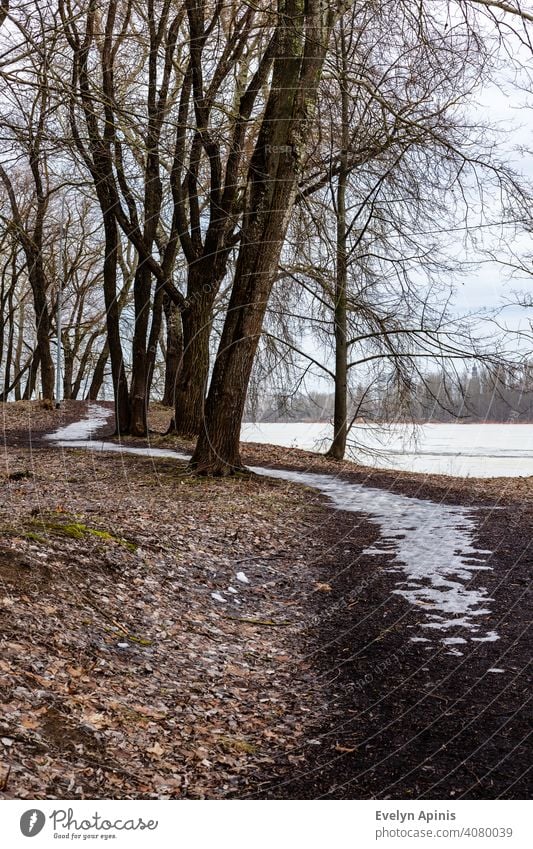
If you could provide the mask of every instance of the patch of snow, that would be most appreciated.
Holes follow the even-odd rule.
[[[224,598],[220,593],[216,592],[211,592],[211,597],[215,600],[221,603],[227,603],[227,599]]]
[[[490,569],[481,559],[492,553],[474,547],[472,540],[476,526],[469,509],[401,495],[389,491],[337,479],[331,475],[267,469],[255,467],[253,472],[314,487],[329,497],[337,509],[366,514],[378,523],[385,545],[392,546],[387,555],[393,555],[392,568],[387,571],[404,573],[406,580],[399,581],[394,592],[425,612],[423,627],[444,632],[457,628],[467,629],[481,641],[491,641],[499,637],[492,632],[483,635],[480,618],[491,614],[487,604],[492,601],[484,587],[475,589],[467,587],[475,572]],[[466,642],[463,638],[444,637],[443,642],[457,641]],[[375,554],[375,548],[364,549],[363,554]]]
[[[250,582],[248,578],[244,572],[241,571],[236,574],[236,579],[242,583],[249,584]]]
[[[88,409],[88,413],[87,417],[79,421],[60,428],[44,438],[55,442],[59,444],[64,441],[69,443],[75,440],[88,440],[92,434],[103,426],[108,421],[112,414],[112,411],[99,405],[91,404]]]
[[[486,636],[480,637],[472,637],[472,641],[487,642],[493,642],[499,639],[498,634],[494,631],[490,631]]]
[[[490,673],[505,673],[506,670],[505,669],[497,668],[491,668],[487,670]]]
[[[113,442],[91,440],[91,434],[98,430],[112,416],[112,411],[99,405],[89,405],[88,415],[85,419],[60,428],[44,438],[53,441],[58,447],[73,448],[82,448],[98,452],[124,453],[150,457],[165,457],[188,461],[191,456],[169,449],[161,449],[150,446],[142,447],[136,447]]]
[[[60,440],[55,443],[60,447],[71,448],[82,448],[97,452],[109,452],[123,454],[128,454],[149,457],[149,458],[160,457],[171,458],[184,461],[188,461],[191,456],[169,449],[161,449],[150,446],[144,447],[137,447],[116,443],[102,441],[102,442],[79,440]]]

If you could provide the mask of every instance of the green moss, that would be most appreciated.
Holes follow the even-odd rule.
[[[22,535],[25,539],[36,542],[42,544],[46,543],[46,539],[42,536],[36,533],[32,532],[27,532]]]
[[[107,531],[90,527],[80,522],[58,522],[45,519],[38,519],[37,524],[48,534],[64,536],[78,540],[91,536],[107,542],[113,542],[122,546],[131,551],[136,551],[137,545],[125,539],[116,536]]]
[[[152,645],[152,641],[145,638],[137,637],[131,634],[128,634],[127,639],[132,642],[136,643],[142,646],[150,646]]]

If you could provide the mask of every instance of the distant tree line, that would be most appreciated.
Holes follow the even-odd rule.
[[[409,391],[400,393],[389,383],[377,380],[368,386],[357,385],[348,406],[349,418],[354,422],[391,422],[395,421],[430,422],[454,422],[533,423],[533,363],[527,363],[510,371],[474,365],[471,370],[466,370],[460,375],[451,376],[441,371],[430,372],[412,385]],[[253,405],[247,405],[246,421],[277,422],[331,422],[334,417],[334,393],[312,391],[308,393],[297,392],[293,394],[276,393],[256,400]]]

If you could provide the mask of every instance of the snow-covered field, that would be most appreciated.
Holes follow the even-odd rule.
[[[533,475],[533,424],[427,424],[419,426],[401,425],[384,427],[358,425],[353,428],[349,440],[349,457],[365,465],[416,472],[443,474],[459,477],[491,477],[508,476],[513,477]],[[325,423],[244,423],[240,437],[245,441],[272,444],[318,451],[327,450],[333,429]]]

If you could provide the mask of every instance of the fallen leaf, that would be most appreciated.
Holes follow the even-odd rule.
[[[335,751],[342,753],[352,753],[356,751],[357,747],[346,747],[341,745],[337,743],[335,746]]]
[[[39,722],[31,717],[25,717],[20,720],[20,726],[26,729],[31,730],[35,729],[39,727]]]
[[[161,757],[165,750],[157,741],[151,746],[145,750],[152,755],[157,758]]]

